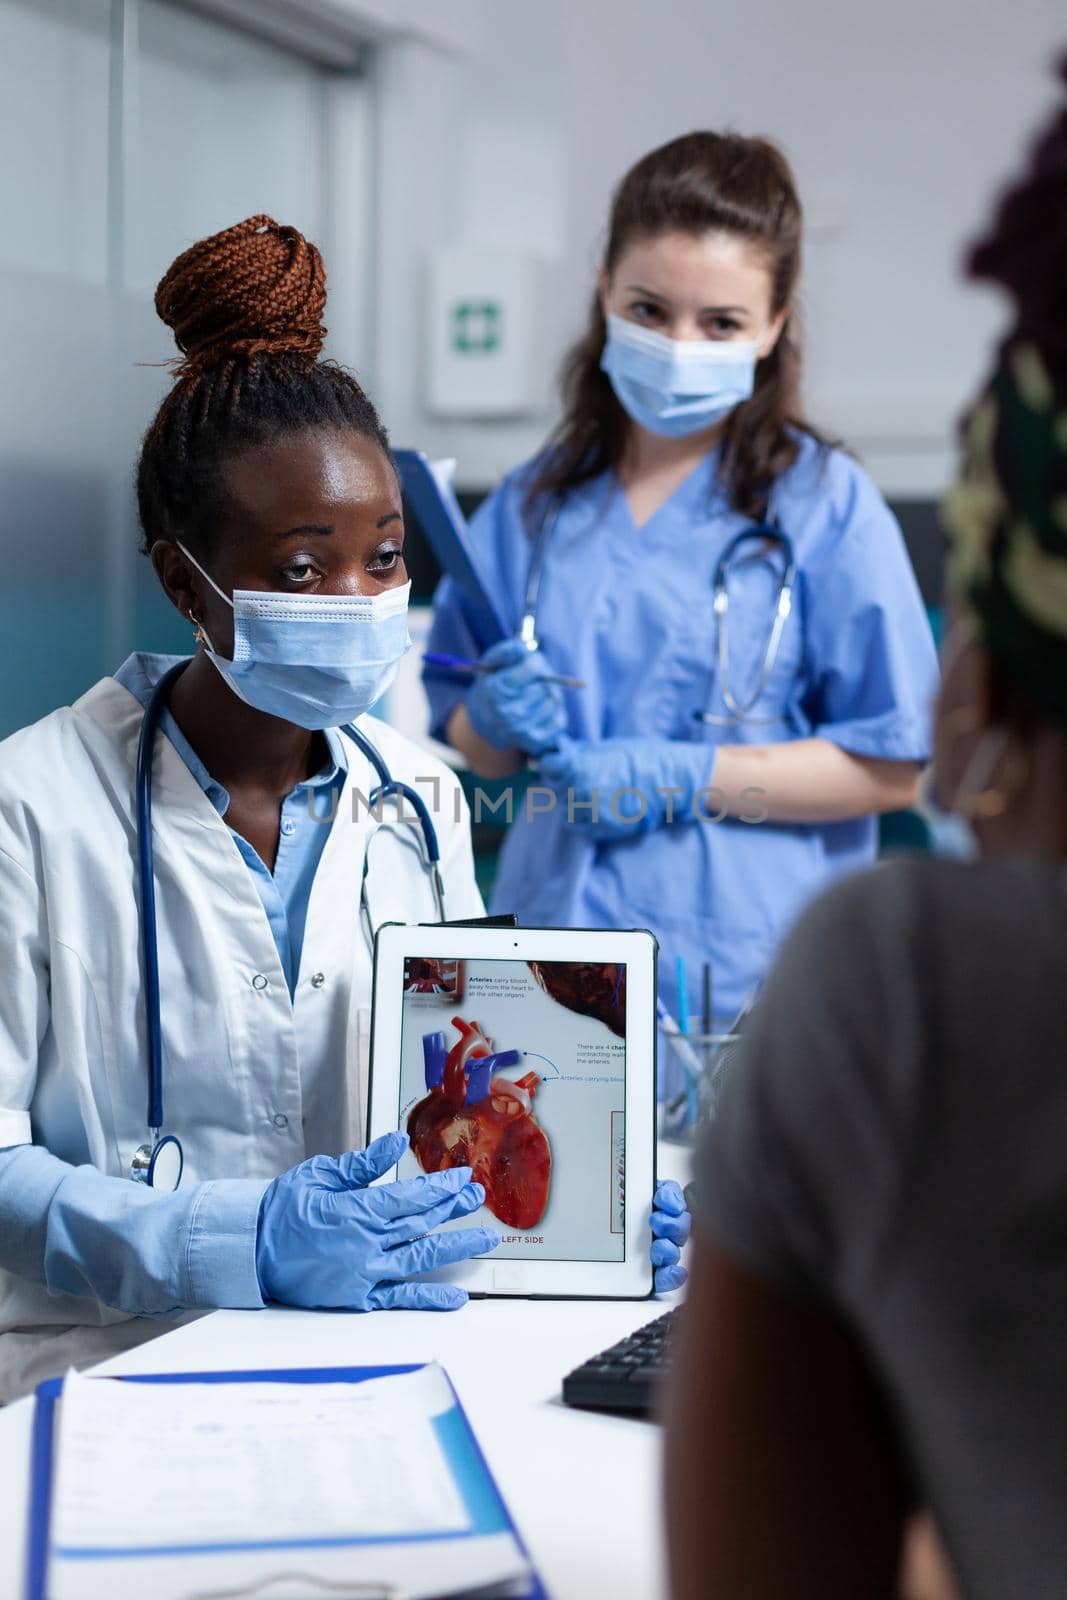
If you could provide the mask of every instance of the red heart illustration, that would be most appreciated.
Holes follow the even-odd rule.
[[[531,1070],[516,1082],[496,1074],[483,1087],[475,1064],[493,1054],[492,1045],[477,1022],[455,1017],[451,1020],[461,1036],[446,1057],[443,1078],[409,1113],[407,1127],[411,1148],[426,1173],[466,1164],[485,1189],[487,1208],[508,1226],[530,1230],[542,1219],[548,1200],[552,1161],[549,1143],[531,1108],[539,1077]]]

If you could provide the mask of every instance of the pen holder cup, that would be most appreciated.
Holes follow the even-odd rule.
[[[661,1047],[664,1053],[663,1094],[659,1109],[659,1136],[682,1143],[693,1143],[699,1129],[714,1117],[722,1091],[736,1057],[740,1034],[691,1032],[686,1035],[660,1035]]]

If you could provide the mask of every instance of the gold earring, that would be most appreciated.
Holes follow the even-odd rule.
[[[194,643],[198,648],[207,645],[207,640],[200,623],[193,615],[191,609],[187,614],[187,618],[194,628]]]

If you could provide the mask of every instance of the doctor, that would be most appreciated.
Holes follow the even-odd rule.
[[[832,878],[869,862],[876,851],[875,813],[909,805],[928,746],[936,667],[930,632],[897,524],[870,480],[850,456],[826,444],[802,418],[795,304],[801,253],[801,210],[790,169],[779,151],[764,140],[697,132],[651,152],[626,175],[616,193],[588,328],[565,364],[563,418],[547,450],[507,478],[474,518],[474,537],[499,605],[521,637],[490,648],[473,689],[428,677],[436,726],[483,776],[505,777],[533,758],[541,769],[504,842],[493,903],[523,908],[524,920],[579,926],[648,925],[660,939],[663,997],[673,1010],[675,961],[711,962],[717,1021],[731,1019],[766,970],[777,942],[802,905]],[[452,583],[440,586],[431,648],[467,657],[481,649]],[[547,676],[567,675],[582,686],[562,688]]]
[[[350,374],[318,359],[326,285],[320,254],[295,231],[258,216],[186,250],[159,284],[156,305],[184,353],[175,383],[145,437],[137,478],[144,547],[169,598],[195,629],[199,649],[188,663],[136,655],[77,701],[4,742],[0,757],[0,1171],[0,1400],[23,1392],[40,1378],[107,1355],[160,1332],[158,1317],[194,1308],[263,1306],[454,1308],[467,1296],[451,1286],[410,1281],[425,1270],[492,1249],[498,1236],[482,1227],[435,1233],[440,1223],[475,1211],[485,1196],[466,1168],[372,1189],[405,1144],[397,1133],[361,1152],[366,1105],[363,1059],[371,992],[369,931],[386,921],[480,916],[466,815],[450,772],[365,712],[387,688],[408,645],[401,500],[386,437],[372,405]],[[429,870],[430,833],[399,818],[392,802],[367,810],[384,773],[427,797],[436,781],[444,798],[429,822],[440,843],[439,877]],[[147,785],[134,776],[147,705],[160,712]],[[148,1072],[155,1008],[145,974],[158,958],[161,1072]],[[156,1188],[129,1181],[142,1145],[157,1157]],[[137,808],[149,794],[153,813],[138,842]],[[154,911],[138,899],[146,882],[154,888]],[[355,720],[357,741],[337,730]]]

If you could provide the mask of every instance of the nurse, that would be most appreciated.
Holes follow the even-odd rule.
[[[492,905],[530,923],[651,927],[661,943],[662,997],[673,1010],[675,962],[711,963],[717,1022],[728,1021],[749,997],[798,910],[831,879],[868,863],[876,853],[876,813],[909,805],[928,749],[936,656],[899,528],[870,479],[850,456],[825,442],[802,417],[795,303],[801,258],[801,208],[786,159],[767,141],[699,131],[651,152],[626,175],[616,193],[588,327],[565,364],[562,419],[547,449],[510,475],[476,514],[473,531],[484,573],[519,638],[489,648],[473,688],[428,675],[435,725],[480,775],[501,778],[531,763],[540,767],[503,844]],[[438,591],[432,649],[467,657],[483,648],[449,580]]]
[[[155,301],[183,353],[174,384],[145,437],[136,482],[145,550],[168,597],[196,631],[197,651],[189,662],[137,654],[78,700],[0,746],[0,1169],[0,1401],[23,1392],[40,1378],[112,1353],[160,1332],[159,1317],[205,1307],[454,1308],[467,1297],[453,1286],[411,1281],[428,1269],[490,1250],[499,1236],[482,1227],[436,1232],[440,1224],[476,1211],[485,1195],[466,1168],[370,1189],[395,1163],[405,1141],[396,1133],[361,1151],[367,1109],[362,1047],[370,1022],[371,931],[383,921],[478,917],[484,911],[474,878],[467,816],[449,771],[365,712],[387,688],[408,645],[401,498],[384,431],[368,398],[345,370],[319,360],[326,286],[320,253],[294,230],[257,216],[186,250],[162,280]],[[182,1142],[185,1174],[174,1193],[129,1181],[135,1153],[146,1137],[150,1019],[143,964],[134,764],[146,706],[169,670],[151,770],[153,873],[161,1005],[164,1131]],[[365,802],[380,780],[365,751],[337,729],[354,719],[397,781],[443,797],[432,818],[440,841],[440,893],[428,866],[425,836],[386,805],[372,813]],[[685,1215],[665,1218],[657,1231],[685,1233]],[[676,1246],[663,1237],[653,1247],[661,1267]]]

